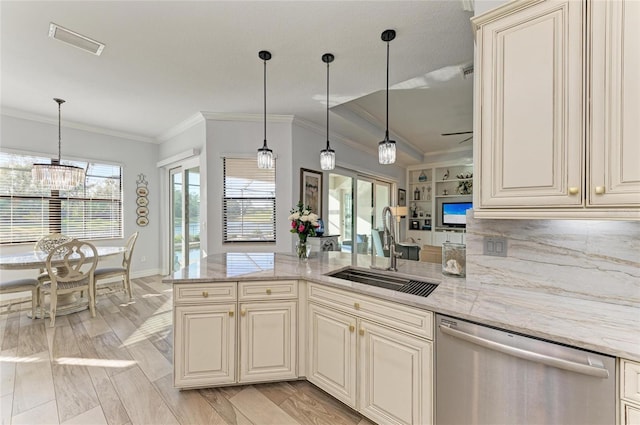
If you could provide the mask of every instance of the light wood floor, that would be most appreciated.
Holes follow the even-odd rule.
[[[160,277],[134,279],[134,300],[130,301],[122,292],[98,295],[97,316],[92,319],[88,311],[57,317],[54,328],[49,328],[49,321],[28,319],[26,310],[0,315],[0,418],[2,424],[107,424],[113,425],[136,424],[250,424],[370,425],[369,421],[307,382],[303,381],[184,391],[172,388],[172,294],[170,285],[162,284]]]

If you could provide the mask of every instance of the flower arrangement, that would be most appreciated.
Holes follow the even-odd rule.
[[[297,253],[300,259],[305,259],[308,254],[306,245],[307,237],[310,236],[315,236],[318,225],[318,214],[312,213],[309,206],[305,206],[300,202],[290,211],[291,215],[287,218],[291,221],[291,227],[290,232],[298,234]]]

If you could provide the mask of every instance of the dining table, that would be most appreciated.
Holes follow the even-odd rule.
[[[34,270],[34,277],[38,276],[46,267],[46,261],[48,256],[48,252],[33,250],[0,255],[0,270]],[[84,297],[79,297],[74,293],[63,294],[58,296],[58,306],[56,310],[56,316],[60,316],[69,314],[88,309],[88,300]],[[126,251],[126,247],[122,246],[96,246],[97,256],[101,259],[122,254]],[[52,266],[63,263],[62,257],[58,258],[54,255],[52,259]],[[94,253],[90,250],[82,250],[87,257],[91,258]],[[45,311],[45,317],[49,313]],[[28,315],[32,314],[29,311]]]

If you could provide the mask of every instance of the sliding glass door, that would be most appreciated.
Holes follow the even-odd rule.
[[[371,177],[348,172],[346,169],[343,173],[330,173],[329,178],[329,185],[328,234],[338,235],[342,251],[363,254],[371,254],[375,248],[373,233],[382,228],[381,212],[383,208],[391,203],[391,191],[392,183]]]
[[[172,272],[199,260],[201,256],[200,235],[200,171],[199,166],[184,165],[170,170],[170,199],[171,203],[170,236],[170,255]]]

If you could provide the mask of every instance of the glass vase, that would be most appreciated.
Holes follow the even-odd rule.
[[[312,247],[308,244],[306,239],[299,239],[297,243],[296,244],[296,252],[298,256],[299,259],[303,261],[307,260],[310,254],[311,248]]]

